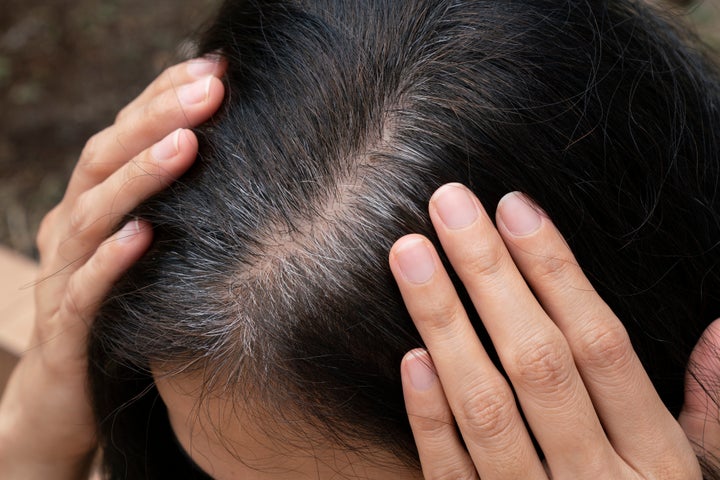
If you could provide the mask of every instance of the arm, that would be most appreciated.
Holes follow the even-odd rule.
[[[9,381],[0,405],[0,479],[85,479],[96,447],[95,425],[86,383],[86,337],[96,311],[114,282],[145,252],[152,239],[151,227],[141,220],[130,221],[117,232],[118,223],[142,201],[168,185],[190,167],[197,153],[197,141],[192,131],[182,128],[197,125],[211,116],[221,102],[224,87],[217,77],[223,73],[224,65],[218,61],[205,59],[188,62],[168,69],[118,115],[114,124],[91,138],[85,146],[62,200],[43,220],[37,238],[41,258],[39,279],[35,287],[36,316],[31,346],[22,357]]]

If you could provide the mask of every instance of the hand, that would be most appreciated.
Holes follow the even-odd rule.
[[[37,238],[41,258],[39,278],[35,288],[36,316],[31,346],[22,357],[7,386],[0,408],[0,477],[4,479],[84,478],[95,448],[95,426],[86,383],[87,367],[86,338],[97,309],[115,281],[141,256],[151,243],[151,227],[141,220],[131,221],[116,232],[119,222],[142,201],[165,187],[189,168],[197,153],[197,140],[191,131],[180,128],[196,126],[211,116],[219,106],[224,92],[222,83],[217,77],[223,74],[225,64],[217,59],[199,59],[168,68],[142,94],[119,113],[114,124],[92,137],[85,146],[63,199],[43,220]]]
[[[705,459],[716,469],[720,469],[720,410],[718,404],[720,396],[720,320],[716,320],[704,332],[691,354],[686,375],[685,396],[685,401],[678,420],[693,445],[698,456]]]
[[[661,401],[633,349],[623,325],[593,289],[563,239],[548,218],[519,193],[508,194],[498,205],[497,230],[475,196],[462,186],[455,184],[441,187],[430,201],[430,215],[446,254],[468,292],[496,348],[509,382],[497,370],[477,337],[435,250],[427,239],[414,234],[401,238],[390,253],[390,264],[406,304],[433,359],[422,348],[407,354],[402,365],[404,395],[426,479],[477,478],[484,480],[517,479],[631,479],[656,478],[684,480],[701,478],[700,466],[688,438]],[[545,463],[539,458],[531,440],[530,430],[545,454]],[[456,432],[456,422],[465,446]]]

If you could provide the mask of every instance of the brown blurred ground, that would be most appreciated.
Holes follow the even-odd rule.
[[[26,254],[33,254],[33,240],[40,218],[60,199],[72,167],[86,139],[92,134],[110,123],[119,109],[142,90],[157,73],[190,51],[188,40],[211,15],[219,0],[0,0],[0,242]]]
[[[86,139],[111,122],[116,111],[138,93],[161,69],[187,54],[190,49],[188,40],[208,17],[220,0],[52,0],[1,0],[0,25],[0,243],[29,255],[34,255],[33,240],[40,218],[60,199],[71,169]],[[709,44],[720,51],[720,0],[706,0],[698,6],[690,7],[689,16]]]

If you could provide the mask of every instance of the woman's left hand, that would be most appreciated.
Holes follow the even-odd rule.
[[[426,479],[480,478],[484,480],[517,479],[700,479],[702,474],[692,446],[679,423],[664,406],[633,349],[623,325],[595,291],[552,222],[524,196],[513,192],[498,204],[497,229],[475,196],[462,185],[452,184],[440,188],[430,201],[430,215],[445,252],[468,292],[496,348],[508,380],[495,367],[478,338],[432,244],[423,237],[411,234],[397,241],[390,254],[390,264],[406,304],[429,350],[416,349],[406,356],[402,365],[404,397]],[[546,458],[541,461],[531,440],[534,435]]]

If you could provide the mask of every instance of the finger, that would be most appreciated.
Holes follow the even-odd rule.
[[[70,264],[65,270],[72,271],[76,268],[72,263],[85,256],[92,254],[97,247],[114,229],[120,220],[143,201],[166,187],[188,169],[194,160],[197,149],[197,140],[192,131],[179,129],[151,148],[146,150],[109,177],[102,183],[78,197],[70,217],[69,227],[72,234],[58,249],[60,254],[59,262],[64,266]]]
[[[469,479],[478,478],[476,470],[468,453],[459,439],[453,416],[430,357],[425,349],[415,349],[404,356],[401,367],[404,397],[409,420],[417,447],[425,480],[456,479]]]
[[[138,103],[124,113],[116,123],[97,134],[88,141],[75,168],[63,202],[70,204],[81,194],[101,182],[136,155],[178,128],[189,128],[198,125],[209,118],[218,108],[223,98],[224,87],[221,81],[213,76],[207,76],[192,83],[165,90],[145,103]]]
[[[84,342],[90,325],[101,303],[114,284],[127,269],[142,256],[150,244],[152,237],[152,231],[149,225],[143,221],[133,220],[106,241],[88,261],[70,279],[58,312],[43,330],[45,337],[41,341],[47,341],[62,335],[63,342],[49,342],[45,348],[55,348],[57,352],[52,352],[47,355],[62,365],[63,369],[68,370],[68,362],[84,362],[86,357]]]
[[[118,114],[120,118],[129,112],[137,108],[141,105],[148,103],[154,98],[164,92],[170,90],[175,90],[181,86],[209,76],[213,76],[220,78],[223,76],[227,67],[227,61],[222,57],[218,55],[208,55],[203,57],[192,59],[170,67],[165,70],[134,100]]]
[[[544,472],[516,405],[512,391],[488,356],[469,321],[452,283],[428,240],[418,235],[409,235],[397,241],[390,251],[390,265],[408,310],[432,356],[445,394],[475,467],[483,480],[519,478],[543,478]]]
[[[80,196],[70,205],[66,202],[55,208],[43,222],[38,239],[42,260],[39,283],[35,291],[38,318],[51,318],[59,306],[59,300],[64,293],[67,282],[71,275],[80,268],[102,242],[109,236],[123,216],[128,213],[143,200],[162,188],[189,168],[197,153],[197,141],[193,133],[188,131],[176,131],[157,144],[113,175],[113,180],[97,186]],[[173,156],[176,147],[179,151]]]
[[[706,329],[691,355],[686,376],[685,397],[685,402],[679,417],[679,422],[683,428],[685,433],[694,445],[699,456],[706,458],[715,464],[720,466],[720,410],[718,405],[720,394],[720,320],[716,320]]]
[[[430,201],[430,215],[443,247],[455,270],[462,281],[494,344],[501,362],[512,384],[526,418],[545,455],[552,471],[566,474],[591,475],[599,470],[606,474],[605,466],[615,458],[575,364],[570,349],[561,332],[545,314],[519,272],[493,224],[474,195],[458,183],[439,188]],[[430,348],[436,363],[438,358]]]
[[[635,352],[622,324],[590,284],[566,243],[549,219],[521,195],[514,193],[505,196],[498,205],[497,214],[498,231],[502,234],[516,264],[532,288],[544,309],[560,329],[568,342],[573,356],[605,429],[615,449],[626,459],[631,459],[635,466],[662,467],[657,458],[675,460],[683,440],[681,430],[660,399]],[[680,455],[687,457],[687,450]]]

